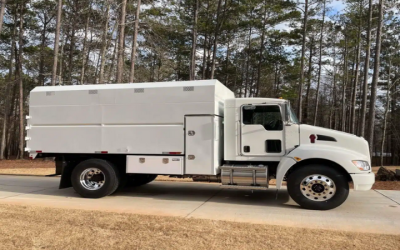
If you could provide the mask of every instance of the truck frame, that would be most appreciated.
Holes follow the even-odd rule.
[[[37,87],[31,91],[26,130],[27,151],[31,159],[45,157],[56,157],[56,174],[61,174],[60,188],[73,187],[82,197],[97,198],[109,195],[126,185],[139,186],[149,183],[159,175],[190,177],[221,182],[222,187],[257,189],[268,189],[270,179],[276,179],[276,188],[281,189],[285,180],[290,197],[301,206],[308,209],[327,210],[341,205],[349,196],[349,183],[352,182],[355,190],[369,190],[374,182],[374,175],[371,170],[368,144],[363,138],[342,132],[298,123],[288,100],[267,98],[235,98],[234,93],[217,80],[196,81],[67,86],[49,86]]]

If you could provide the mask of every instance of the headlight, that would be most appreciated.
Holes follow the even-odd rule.
[[[369,163],[365,161],[358,160],[354,160],[352,161],[355,166],[362,171],[369,171],[371,169]]]

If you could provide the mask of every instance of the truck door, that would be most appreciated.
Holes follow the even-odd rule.
[[[281,108],[279,105],[275,105],[259,104],[253,105],[243,105],[241,108],[241,151],[242,155],[249,156],[283,156],[285,153],[284,147],[283,128],[284,128],[283,119]]]

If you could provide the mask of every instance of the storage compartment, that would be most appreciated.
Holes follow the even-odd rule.
[[[215,175],[219,173],[219,166],[221,165],[223,157],[223,135],[222,118],[217,116],[210,115],[208,116],[186,116],[185,121],[185,128],[186,136],[185,134],[186,145],[185,174],[192,175]]]
[[[140,156],[127,156],[127,160],[126,171],[128,173],[155,174],[178,175],[183,175],[183,156],[153,156],[144,155]]]

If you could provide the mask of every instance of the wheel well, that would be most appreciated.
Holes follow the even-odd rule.
[[[306,167],[307,165],[314,164],[325,165],[333,168],[342,173],[346,178],[348,182],[352,182],[352,179],[349,173],[340,165],[335,162],[326,159],[312,158],[314,159],[309,159],[303,160],[297,163],[290,168],[287,172],[285,176],[286,178],[284,179],[287,179],[290,174],[296,169],[300,167]]]

